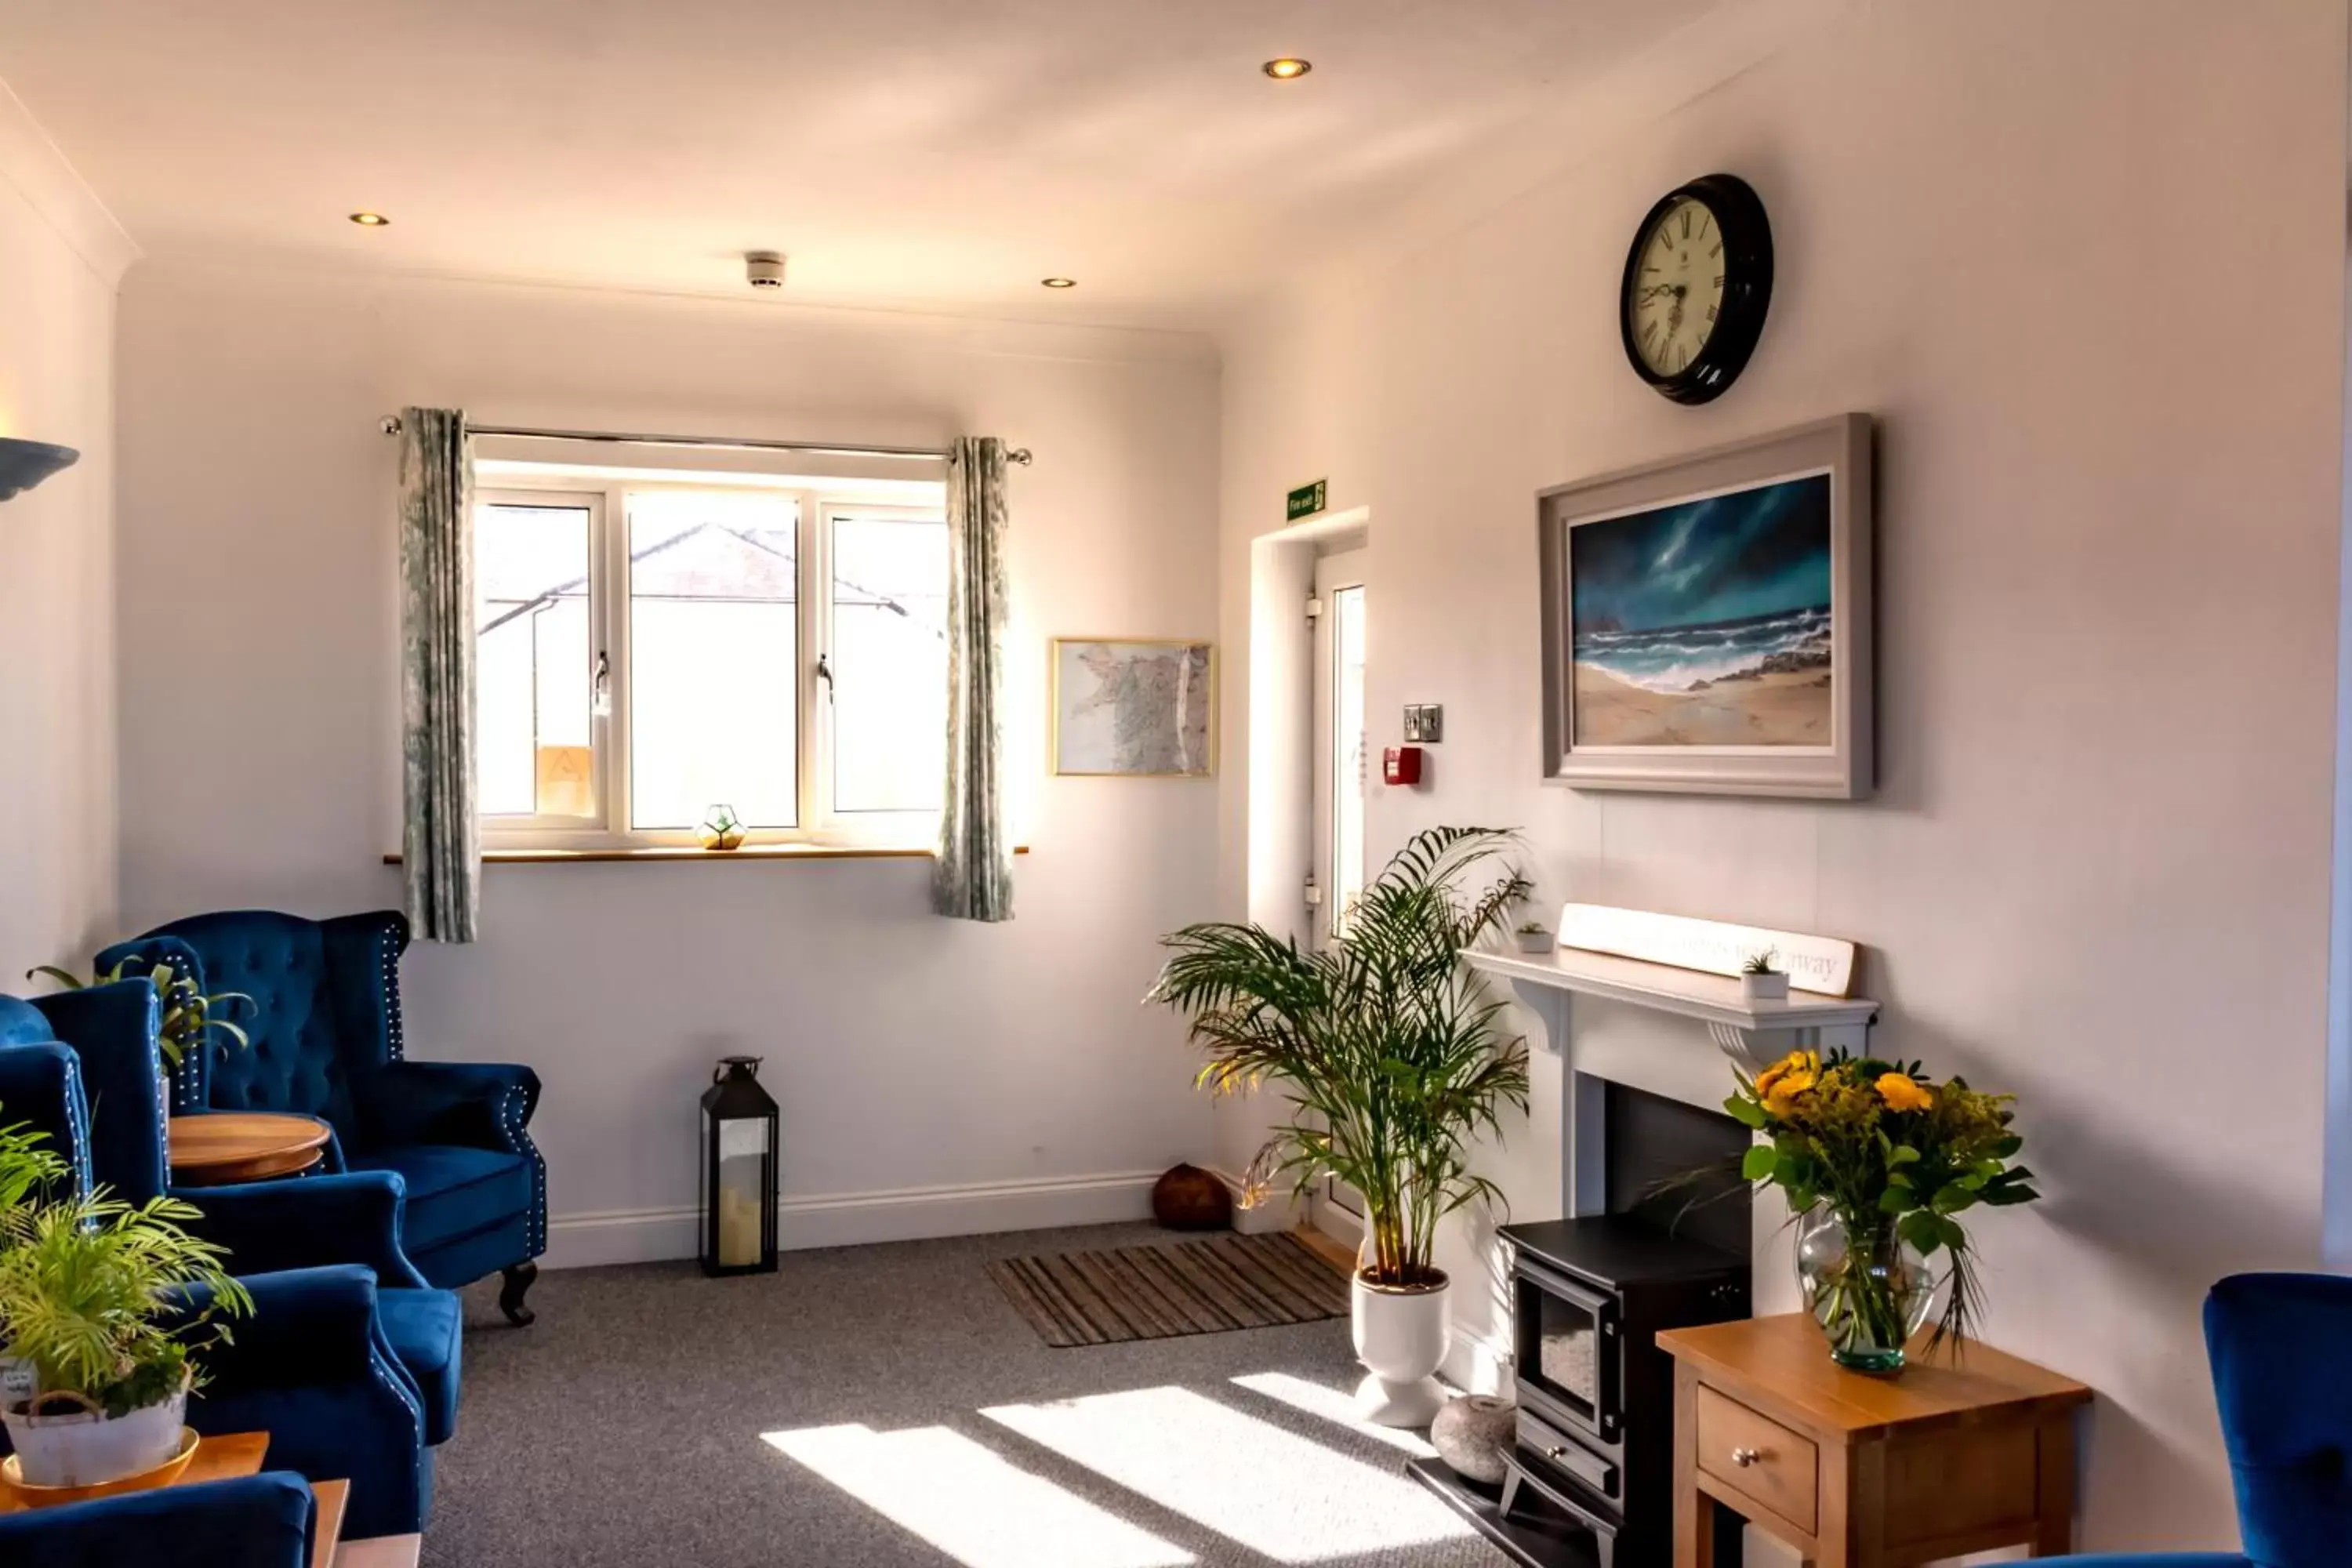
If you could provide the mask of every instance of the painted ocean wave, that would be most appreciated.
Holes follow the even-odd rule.
[[[1730,679],[1748,679],[1773,672],[1830,668],[1831,660],[1831,613],[1827,605],[1727,622],[1630,632],[1612,627],[1576,631],[1573,644],[1575,663],[1592,666],[1626,683],[1658,692],[1682,693]]]

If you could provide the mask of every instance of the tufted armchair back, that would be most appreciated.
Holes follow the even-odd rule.
[[[277,911],[247,910],[208,914],[168,924],[99,955],[101,968],[131,952],[153,961],[188,963],[205,994],[243,993],[253,1002],[221,1014],[247,1031],[249,1048],[215,1037],[197,1060],[183,1062],[175,1074],[175,1107],[289,1111],[318,1116],[331,1124],[347,1148],[361,1141],[354,1091],[374,1070],[400,1055],[396,962],[410,940],[406,920],[393,910],[315,921]]]
[[[46,1015],[31,1003],[13,996],[0,996],[0,1047],[43,1043],[56,1039],[55,1032]]]
[[[47,1015],[31,1002],[0,994],[0,1126],[25,1126],[47,1137],[49,1150],[68,1160],[76,1190],[85,1190],[91,1184],[88,1105],[77,1052],[58,1039]]]
[[[2260,1568],[2338,1568],[2352,1540],[2352,1278],[2268,1272],[2233,1276],[2216,1284],[2205,1303],[2205,1326],[2218,1405],[2233,1475],[2244,1551]]]

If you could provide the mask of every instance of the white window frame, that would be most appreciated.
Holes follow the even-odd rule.
[[[940,812],[841,808],[833,795],[836,780],[835,711],[832,685],[815,679],[816,660],[803,650],[803,660],[810,687],[803,726],[804,739],[813,730],[822,735],[822,748],[803,744],[800,752],[803,773],[801,798],[803,811],[820,810],[830,841],[861,845],[878,844],[929,847],[936,844]],[[835,523],[843,518],[943,523],[943,510],[894,503],[874,503],[821,491],[815,494],[815,530],[823,538],[823,554],[813,562],[822,591],[814,596],[815,614],[803,623],[815,627],[822,656],[835,658],[833,569]],[[944,793],[946,779],[943,766],[940,784]],[[803,521],[803,549],[809,526]]]
[[[485,847],[584,847],[605,842],[604,825],[612,821],[611,782],[606,775],[608,717],[596,714],[593,706],[597,660],[608,624],[606,574],[603,569],[608,499],[603,489],[550,484],[525,489],[508,487],[477,488],[473,497],[475,509],[494,505],[588,510],[587,563],[590,635],[586,673],[592,702],[590,731],[593,814],[585,817],[542,813],[478,816]],[[480,630],[476,628],[478,658]]]
[[[591,717],[593,818],[481,815],[481,842],[486,849],[617,849],[691,847],[697,842],[694,829],[640,829],[632,826],[629,539],[626,497],[633,492],[673,490],[757,496],[796,502],[796,826],[748,829],[745,843],[928,849],[935,844],[939,812],[835,811],[834,798],[834,714],[830,693],[818,675],[820,658],[832,655],[832,571],[834,523],[840,517],[940,521],[942,509],[860,499],[857,483],[845,479],[839,488],[721,483],[700,478],[674,480],[555,472],[477,488],[474,505],[576,506],[586,500],[590,513],[590,681],[593,704],[597,656],[603,654],[608,668],[608,712]]]

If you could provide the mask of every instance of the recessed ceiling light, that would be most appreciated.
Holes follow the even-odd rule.
[[[1044,287],[1057,289],[1066,289],[1075,288],[1076,284],[1075,279],[1063,277],[1049,277],[1041,280]]]
[[[373,211],[362,210],[349,214],[349,221],[356,225],[368,227],[388,226],[391,220],[383,215]]]
[[[1265,75],[1277,79],[1294,79],[1307,74],[1313,68],[1310,62],[1303,58],[1285,57],[1266,61],[1262,68]]]

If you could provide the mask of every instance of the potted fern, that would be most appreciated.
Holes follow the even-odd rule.
[[[1475,1200],[1501,1195],[1490,1182],[1468,1170],[1467,1144],[1482,1131],[1500,1134],[1500,1109],[1528,1103],[1526,1042],[1500,1031],[1501,1005],[1458,960],[1459,952],[1500,932],[1529,886],[1515,870],[1495,865],[1512,836],[1490,828],[1435,827],[1414,836],[1359,897],[1343,937],[1314,952],[1255,925],[1218,922],[1192,925],[1161,939],[1172,953],[1150,997],[1189,1016],[1191,1037],[1210,1054],[1195,1082],[1220,1094],[1277,1081],[1294,1111],[1255,1158],[1244,1185],[1246,1204],[1285,1176],[1301,1192],[1328,1176],[1362,1195],[1368,1234],[1351,1289],[1355,1346],[1370,1373],[1359,1394],[1368,1417],[1398,1426],[1426,1425],[1444,1397],[1433,1377],[1449,1345],[1448,1277],[1433,1263],[1439,1220]]]
[[[188,1235],[178,1222],[198,1216],[194,1206],[164,1195],[133,1206],[100,1189],[75,1197],[59,1196],[70,1176],[65,1162],[41,1145],[41,1135],[16,1125],[0,1130],[0,1358],[30,1372],[31,1392],[1,1409],[25,1484],[42,1487],[92,1487],[152,1472],[184,1452],[184,1413],[187,1393],[201,1381],[195,1353],[229,1337],[219,1317],[250,1310],[250,1298],[220,1265],[225,1249]],[[174,1297],[189,1286],[209,1287],[213,1303],[201,1313],[182,1313]]]

